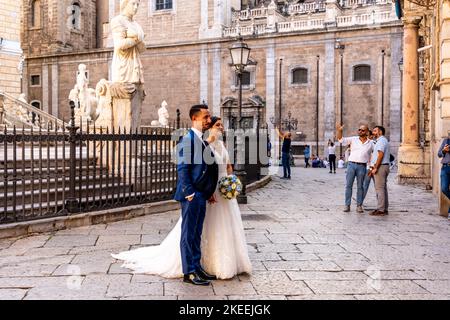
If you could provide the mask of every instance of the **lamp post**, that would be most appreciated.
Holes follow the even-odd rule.
[[[343,70],[344,72],[343,63],[343,52],[345,48],[345,45],[341,44],[339,40],[335,42],[337,43],[336,44],[335,48],[339,50],[340,58],[340,124],[342,127],[343,123],[343,105],[344,101],[343,84]],[[342,158],[343,152],[343,147],[341,142],[340,147],[340,155]]]
[[[400,132],[400,141],[402,141],[402,136],[403,130],[402,125],[403,127],[403,110],[402,112],[403,106],[402,100],[403,96],[403,58],[401,58],[401,59],[398,63],[398,65],[400,73],[400,127],[401,125]]]
[[[234,43],[230,49],[229,48],[232,61],[232,64],[235,68],[238,79],[239,90],[238,97],[238,116],[236,128],[240,131],[237,137],[237,146],[235,149],[236,158],[235,171],[236,175],[240,180],[242,184],[242,191],[237,198],[238,203],[244,204],[247,203],[246,186],[245,157],[245,140],[241,131],[242,129],[242,75],[249,61],[250,52],[251,50],[241,37]]]

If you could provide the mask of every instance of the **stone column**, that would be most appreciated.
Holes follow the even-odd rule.
[[[212,97],[213,103],[212,110],[214,115],[220,115],[221,101],[221,48],[220,44],[215,44],[213,54],[213,72],[212,77],[213,85],[212,83],[213,89]]]
[[[208,47],[205,43],[205,45],[202,45],[201,49],[200,58],[200,85],[199,100],[200,104],[203,101],[208,104],[208,65],[209,67],[208,60]]]
[[[336,120],[337,111],[336,110],[336,91],[335,85],[336,68],[341,67],[337,64],[335,57],[335,39],[330,39],[325,42],[324,80],[322,84],[320,89],[324,94],[323,125],[323,141],[327,141],[335,136]]]
[[[398,183],[408,183],[419,182],[424,176],[424,152],[419,143],[419,67],[418,46],[418,34],[419,24],[422,18],[419,16],[407,16],[403,18],[404,26],[403,46],[404,50],[403,59],[404,65],[402,91],[402,138],[401,145],[399,149],[398,160],[399,167],[398,174]]]
[[[51,65],[51,72],[52,82],[51,80],[52,86],[51,90],[52,92],[52,106],[51,110],[52,110],[51,114],[56,117],[59,117],[59,79],[58,64],[56,63]]]

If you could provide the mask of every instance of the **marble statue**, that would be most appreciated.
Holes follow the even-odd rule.
[[[86,74],[87,69],[85,64],[80,64],[78,67],[78,72],[76,80],[76,87],[78,90],[78,99],[80,107],[80,116],[82,116],[84,120],[90,121],[90,112],[91,112],[89,95],[88,90],[88,80]]]
[[[75,116],[76,124],[80,126],[80,120],[85,124],[96,120],[97,114],[96,108],[97,106],[97,101],[96,90],[92,88],[89,88],[89,83],[88,79],[86,75],[87,71],[87,66],[81,63],[78,67],[78,71],[74,88],[70,90],[68,99],[75,103]]]
[[[137,130],[140,125],[142,103],[145,97],[144,84],[144,75],[142,62],[140,57],[141,53],[145,51],[144,34],[142,27],[133,19],[139,8],[140,0],[120,0],[120,14],[112,19],[110,24],[114,43],[114,50],[112,64],[112,77],[110,85],[115,88],[111,91],[112,95],[113,117],[113,127],[121,127],[127,130]]]
[[[26,123],[31,124],[32,122],[29,114],[26,108],[19,104],[18,104],[16,108],[16,114],[19,118],[22,121]],[[26,95],[23,93],[21,93],[18,98],[17,100],[18,100],[26,104],[28,104],[28,103],[26,99]]]
[[[152,121],[151,124],[153,126],[164,127],[169,125],[169,115],[168,111],[166,107],[168,106],[167,102],[165,100],[161,103],[161,107],[158,110],[158,118],[160,119]]]

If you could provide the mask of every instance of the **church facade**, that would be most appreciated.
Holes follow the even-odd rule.
[[[294,132],[294,146],[313,145],[313,154],[318,141],[321,156],[328,139],[333,139],[336,122],[342,121],[345,126],[344,135],[354,135],[360,123],[381,124],[386,127],[395,152],[401,140],[401,74],[398,66],[402,56],[402,23],[396,15],[394,4],[386,0],[244,1],[232,0],[142,0],[136,19],[145,31],[147,50],[142,56],[145,75],[146,98],[143,105],[142,124],[149,124],[158,117],[157,111],[162,101],[167,101],[171,121],[175,120],[176,110],[180,108],[183,120],[187,120],[189,107],[203,101],[208,103],[213,114],[223,116],[226,123],[237,115],[237,78],[231,63],[229,48],[240,34],[251,49],[251,62],[243,77],[243,114],[245,126],[254,127],[258,120],[271,124],[279,117],[297,119],[299,124]],[[62,119],[69,118],[68,94],[74,85],[79,63],[86,64],[90,88],[94,88],[101,79],[111,79],[112,41],[109,30],[109,21],[119,13],[120,0],[23,0],[21,40],[25,59],[23,74],[23,90],[29,102]]]

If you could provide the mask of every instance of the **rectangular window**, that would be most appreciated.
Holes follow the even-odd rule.
[[[31,80],[30,78],[31,86],[40,86],[40,75],[31,75]]]
[[[251,85],[251,73],[247,71],[244,71],[242,74],[242,84],[243,86],[247,86]],[[239,85],[238,81],[238,77],[236,75],[235,82],[235,86],[237,86]]]
[[[173,1],[171,0],[156,0],[156,10],[169,10],[173,8]]]

